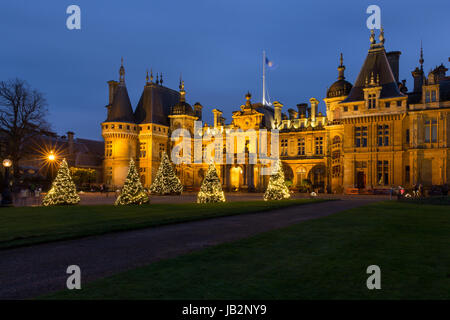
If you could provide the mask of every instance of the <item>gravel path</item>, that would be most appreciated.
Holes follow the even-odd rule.
[[[33,297],[54,291],[65,289],[67,277],[66,270],[69,265],[80,265],[82,276],[82,285],[90,281],[163,259],[173,257],[209,246],[244,238],[263,232],[287,226],[307,220],[326,216],[344,210],[371,203],[375,199],[361,199],[359,200],[344,200],[297,206],[265,212],[218,218],[163,226],[159,227],[88,237],[80,239],[56,242],[14,249],[0,251],[0,299],[21,299]]]

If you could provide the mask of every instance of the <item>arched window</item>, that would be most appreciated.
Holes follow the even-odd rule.
[[[333,139],[333,144],[338,144],[342,141],[341,140],[340,136],[335,136]]]
[[[297,181],[297,185],[301,185],[303,184],[305,179],[306,179],[306,169],[304,167],[300,167],[296,169]]]

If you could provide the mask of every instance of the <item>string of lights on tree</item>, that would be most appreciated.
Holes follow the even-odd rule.
[[[289,190],[285,183],[285,179],[284,174],[282,167],[282,163],[279,158],[276,162],[272,175],[270,177],[268,186],[264,195],[264,201],[271,200],[279,200],[286,199],[290,198]]]
[[[115,202],[115,205],[123,205],[142,204],[149,203],[149,199],[148,195],[143,187],[139,178],[139,175],[134,162],[132,158],[129,164],[129,168],[127,176],[120,194]]]
[[[76,191],[76,187],[72,179],[67,163],[65,159],[63,159],[58,170],[57,175],[52,184],[52,186],[48,193],[45,196],[42,203],[44,206],[65,205],[74,205],[80,203],[80,198]]]
[[[219,178],[215,167],[213,163],[211,163],[208,168],[207,172],[200,188],[197,199],[197,203],[221,202],[225,202],[225,197],[224,193],[222,189],[221,183]]]
[[[154,181],[150,187],[150,192],[156,194],[162,195],[175,194],[181,194],[183,187],[180,180],[177,176],[174,170],[167,154],[163,151],[161,162],[156,175]]]

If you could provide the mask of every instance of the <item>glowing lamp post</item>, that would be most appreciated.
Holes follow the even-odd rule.
[[[56,157],[52,150],[48,155],[47,158],[47,160],[50,165],[49,167],[50,171],[50,179],[53,180],[54,174],[54,166],[55,168],[54,164],[56,159]]]
[[[9,178],[9,169],[12,165],[12,161],[9,159],[4,159],[2,163],[5,169],[4,184],[4,188],[2,194],[2,198],[1,205],[4,206],[8,206],[12,205],[12,198],[10,189]]]

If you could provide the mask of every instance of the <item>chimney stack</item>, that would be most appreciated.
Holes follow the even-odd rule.
[[[194,105],[194,112],[195,116],[199,117],[198,118],[198,121],[201,121],[202,119],[202,110],[203,106],[198,102],[197,101]]]
[[[68,141],[68,145],[69,151],[68,149],[69,155],[71,158],[74,152],[74,132],[70,131],[67,132]]]
[[[396,83],[400,82],[399,81],[399,61],[401,53],[400,51],[391,51],[386,54],[389,62],[390,67],[393,73]]]
[[[109,87],[109,104],[112,104],[116,88],[118,84],[118,82],[113,80],[111,80],[107,82]]]
[[[278,126],[282,123],[281,110],[281,109],[283,106],[280,102],[276,101],[273,103],[274,109],[274,120]]]
[[[217,109],[213,109],[212,111],[214,115],[214,127],[217,127],[221,125],[221,117],[223,113],[221,113],[223,112]]]
[[[292,120],[296,119],[298,114],[298,112],[291,108],[289,108],[288,111],[289,115],[289,119]]]
[[[307,115],[307,110],[308,106],[307,103],[299,103],[301,104],[297,104],[298,114],[301,119],[302,116],[306,117]]]
[[[317,114],[319,101],[317,99],[313,98],[310,99],[311,109],[311,121],[313,125],[313,127],[316,121],[316,116]]]

